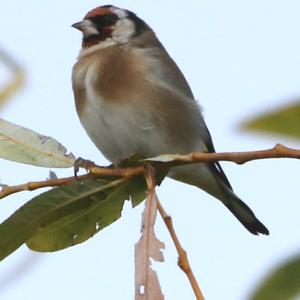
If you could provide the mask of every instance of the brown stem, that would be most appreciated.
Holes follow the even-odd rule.
[[[28,182],[28,183],[17,185],[12,186],[2,185],[2,188],[0,192],[0,199],[12,194],[23,191],[30,191],[42,188],[49,187],[60,186],[65,185],[77,179],[73,176],[71,177],[62,178],[58,179],[54,179],[43,181]],[[93,177],[92,176],[88,174],[89,175],[85,175],[79,176],[76,178],[79,180],[83,180],[89,178]]]
[[[158,210],[164,221],[172,238],[178,253],[178,266],[184,271],[188,278],[192,287],[197,300],[204,300],[204,297],[199,286],[189,263],[186,251],[185,251],[181,245],[174,229],[172,219],[166,212],[162,206],[159,200],[157,200],[157,206]]]
[[[288,148],[278,143],[274,148],[258,151],[238,152],[216,153],[208,153],[196,152],[185,155],[169,155],[172,157],[172,161],[163,162],[154,160],[153,164],[155,169],[155,165],[162,166],[166,168],[169,168],[180,165],[185,165],[198,162],[217,161],[231,161],[238,164],[242,164],[253,160],[273,158],[293,158],[300,159],[300,150]],[[145,173],[145,167],[143,166],[123,168],[108,168],[95,165],[89,169],[89,175],[78,176],[78,179],[84,179],[93,177],[93,175],[99,177],[122,177],[129,180],[134,177]],[[29,182],[24,184],[13,186],[2,186],[2,190],[0,190],[0,199],[17,192],[28,190],[33,190],[45,187],[56,186],[61,186],[76,179],[73,177],[68,177],[54,180],[50,180],[34,182]],[[148,164],[152,161],[149,159]]]
[[[277,144],[272,148],[264,150],[255,151],[237,152],[215,153],[209,153],[195,152],[190,154],[184,155],[180,155],[176,156],[176,165],[179,164],[181,165],[183,162],[188,163],[198,162],[213,161],[230,161],[238,164],[242,164],[254,160],[276,158],[291,158],[300,159],[300,150],[296,149],[288,148],[281,144]]]
[[[101,167],[96,165],[88,170],[92,174],[105,177],[123,177],[127,179],[129,179],[138,175],[143,174],[144,174],[145,171],[144,166],[133,167],[129,168],[111,168]]]

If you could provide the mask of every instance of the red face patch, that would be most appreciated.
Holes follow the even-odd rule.
[[[112,13],[111,9],[106,7],[98,7],[88,12],[84,18],[89,18],[103,15],[110,14]]]

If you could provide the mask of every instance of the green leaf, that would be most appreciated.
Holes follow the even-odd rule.
[[[267,277],[252,297],[251,300],[282,300],[295,299],[296,296],[300,294],[300,256],[294,258],[283,264],[269,276]]]
[[[64,186],[52,189],[32,199],[19,209],[0,225],[0,260],[6,257],[24,243],[27,243],[28,247],[37,251],[56,251],[85,241],[105,227],[112,223],[120,217],[123,206],[125,200],[131,198],[134,207],[145,198],[146,187],[144,178],[135,178],[131,181],[126,181],[123,179],[112,181],[96,179],[91,179],[80,182],[76,181]]]
[[[133,208],[135,207],[143,201],[146,197],[147,186],[144,177],[139,176],[141,177],[137,177],[130,181],[130,183],[128,186],[128,192],[130,196],[131,203]]]
[[[29,240],[26,243],[29,248],[36,251],[46,252],[57,251],[85,241],[101,230],[121,217],[121,212],[125,200],[131,198],[133,207],[140,203],[145,197],[146,186],[144,178],[138,177],[129,182],[124,182],[113,189],[101,199],[96,199],[94,195],[88,208],[79,209],[72,213],[67,215],[53,223],[35,235]]]
[[[78,209],[72,213],[67,214],[44,229],[30,239],[26,243],[29,248],[33,250],[45,252],[46,251],[56,251],[85,241],[102,229],[112,223],[120,217],[124,202],[129,196],[127,192],[127,183],[125,181],[112,190],[106,191],[102,191],[89,197],[88,202],[89,200],[88,206]]]
[[[38,166],[45,167],[62,168],[74,166],[75,158],[72,153],[66,154],[67,151],[65,147],[52,138],[42,135],[28,129],[1,119],[0,120],[0,157],[5,159],[23,163]]]
[[[263,132],[271,134],[283,135],[283,136],[300,139],[300,103],[296,102],[287,106],[280,107],[279,109],[263,114],[245,122],[241,126],[242,130],[252,131]]]

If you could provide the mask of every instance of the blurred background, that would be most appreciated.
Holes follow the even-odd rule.
[[[89,139],[80,124],[75,111],[70,77],[72,68],[81,46],[81,34],[70,26],[83,18],[87,11],[99,5],[111,4],[134,11],[151,26],[184,73],[196,97],[201,105],[217,151],[240,151],[257,150],[272,147],[279,142],[291,147],[300,148],[300,142],[271,134],[267,135],[240,132],[240,124],[260,113],[267,112],[288,103],[300,95],[300,41],[299,1],[254,0],[250,1],[172,1],[166,0],[158,4],[150,1],[112,1],[108,3],[90,0],[82,1],[57,1],[11,0],[2,2],[0,6],[0,49],[5,51],[19,63],[26,73],[26,81],[23,87],[1,110],[1,118],[16,123],[57,139],[76,155],[93,160],[103,165],[108,163]],[[288,159],[252,161],[242,167],[231,163],[221,163],[236,192],[255,212],[258,217],[270,230],[270,236],[251,236],[218,201],[195,188],[167,179],[158,190],[159,197],[173,220],[177,232],[188,255],[195,274],[207,299],[247,299],[259,282],[281,262],[300,251],[299,161]],[[122,218],[83,244],[56,253],[42,254],[31,252],[24,246],[0,263],[0,298],[4,300],[67,299],[134,299],[134,245],[139,238],[142,204],[133,210],[126,202]],[[165,263],[154,263],[166,299],[193,299],[194,295],[184,275],[177,266],[177,253],[163,224],[158,216],[156,230],[158,238],[166,243]],[[45,179],[50,170],[0,160],[0,183],[10,185]],[[0,200],[0,222],[40,191],[22,193]],[[0,64],[0,88],[10,81],[11,76],[4,64]],[[58,176],[72,176],[73,169],[65,170],[55,170]],[[18,82],[20,87],[23,76]]]

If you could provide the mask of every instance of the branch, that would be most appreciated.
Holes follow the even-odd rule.
[[[177,236],[174,229],[172,219],[166,212],[162,206],[159,200],[157,198],[157,207],[159,212],[162,217],[164,222],[167,227],[170,234],[172,238],[176,248],[179,256],[178,259],[178,266],[184,271],[187,276],[193,289],[195,295],[197,300],[204,300],[204,297],[202,293],[189,263],[186,251],[185,251],[181,245]]]
[[[274,158],[291,158],[300,159],[300,150],[288,148],[278,143],[274,148],[258,151],[236,152],[214,153],[210,153],[196,152],[185,155],[177,155],[167,154],[152,158],[146,160],[148,164],[152,162],[154,165],[166,168],[170,168],[175,166],[184,165],[201,162],[214,161],[230,161],[238,164],[242,164],[254,160]],[[105,178],[110,177],[124,178],[129,181],[132,178],[145,173],[144,166],[131,167],[125,168],[108,168],[95,165],[89,168],[88,167],[89,174],[76,177],[80,180],[95,177]],[[58,186],[64,185],[75,180],[75,177],[68,177],[59,179],[33,182],[29,182],[24,184],[13,186],[2,185],[2,189],[0,192],[0,199],[17,192],[35,190],[40,188]]]
[[[4,198],[10,195],[18,192],[27,191],[31,191],[42,188],[49,187],[53,187],[65,185],[73,181],[78,180],[83,180],[91,178],[107,177],[111,177],[124,178],[128,180],[136,176],[144,173],[144,167],[142,166],[130,168],[120,168],[112,169],[110,168],[97,166],[95,165],[88,170],[89,174],[78,176],[66,177],[64,178],[41,181],[30,182],[18,185],[11,186],[0,184],[1,189],[0,192],[0,199]]]
[[[156,158],[151,158],[147,159],[149,161],[166,162],[170,167],[175,166],[189,164],[197,162],[218,161],[230,161],[239,164],[243,164],[250,161],[254,160],[276,158],[291,158],[300,159],[300,150],[296,149],[288,148],[281,144],[277,144],[272,148],[264,150],[255,151],[237,152],[210,153],[204,152],[195,152],[185,155],[172,155],[167,154],[165,155],[161,155]]]
[[[52,187],[65,185],[77,179],[74,177],[65,177],[67,178],[54,179],[42,181],[29,182],[24,184],[17,185],[11,186],[6,185],[2,185],[1,184],[2,188],[0,192],[0,199],[1,199],[12,194],[23,191],[31,191],[42,188],[48,187]],[[91,178],[91,175],[87,174],[87,175],[78,176],[77,178],[80,180],[85,180],[83,179]]]

